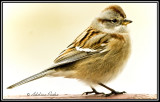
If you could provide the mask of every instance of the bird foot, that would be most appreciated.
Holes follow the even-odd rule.
[[[123,94],[127,92],[124,91],[120,92],[116,91],[112,91],[111,93],[107,94],[104,95],[107,97],[113,95]]]
[[[96,95],[101,95],[99,94],[105,95],[105,93],[101,92],[89,91],[91,92],[85,92],[81,95],[88,95],[94,93]]]

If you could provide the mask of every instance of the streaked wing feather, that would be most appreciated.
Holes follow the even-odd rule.
[[[58,66],[66,64],[77,61],[81,59],[89,57],[91,55],[96,54],[94,53],[99,53],[105,49],[106,49],[106,46],[101,46],[101,43],[109,43],[107,42],[109,38],[106,33],[105,35],[103,32],[92,30],[94,29],[87,28],[89,29],[85,29],[87,30],[85,31],[77,38],[76,39],[73,43],[69,45],[67,49],[62,52],[54,61],[55,64],[53,66],[57,67]],[[85,42],[85,43],[83,42],[84,40]],[[91,36],[93,37],[90,37]]]
[[[54,62],[56,63],[69,62],[76,61],[80,59],[88,57],[90,55],[95,54],[92,52],[79,51],[74,48],[72,49],[68,49],[63,52],[60,56],[56,58]]]
[[[66,52],[65,51],[61,54],[63,55],[60,55],[54,62],[56,63],[52,65],[48,70],[54,69],[56,67],[70,63],[77,61],[81,59],[87,58],[88,57],[95,53],[96,52],[87,52],[81,51],[73,50],[69,52],[68,53],[64,55],[62,54]]]

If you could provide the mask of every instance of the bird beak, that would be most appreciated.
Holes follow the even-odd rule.
[[[130,20],[126,20],[126,19],[122,21],[122,25],[127,25],[133,22]]]

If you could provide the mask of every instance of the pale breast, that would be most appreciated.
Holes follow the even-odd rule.
[[[124,36],[118,35],[111,35],[113,38],[107,47],[111,50],[108,52],[100,53],[93,56],[91,57],[93,58],[88,58],[81,61],[77,62],[77,65],[79,65],[79,68],[76,68],[77,70],[76,76],[75,77],[88,83],[92,84],[96,84],[100,82],[107,82],[111,80],[116,77],[121,70],[122,70],[124,65],[128,58],[130,51],[130,42],[129,37],[128,35]]]

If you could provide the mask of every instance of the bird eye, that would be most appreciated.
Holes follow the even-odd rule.
[[[111,20],[112,23],[116,23],[117,21],[117,19],[115,19]]]

